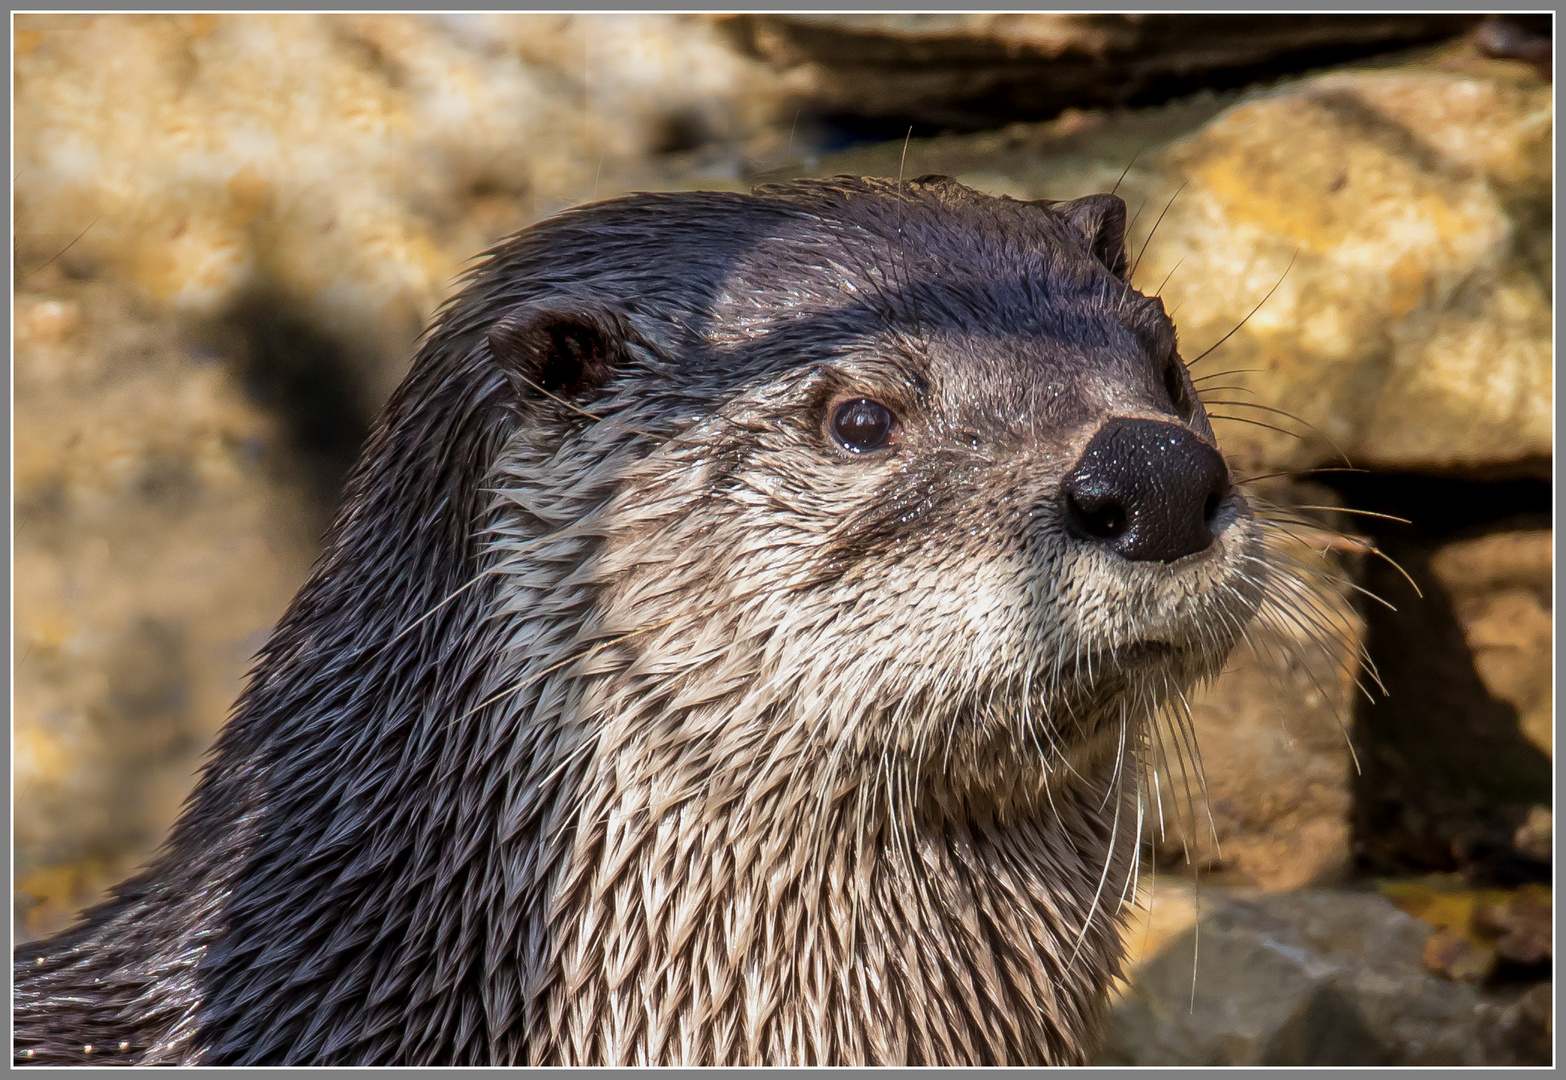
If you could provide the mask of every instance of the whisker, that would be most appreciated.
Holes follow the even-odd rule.
[[[1145,820],[1144,791],[1144,779],[1138,774],[1136,794],[1137,811],[1134,832],[1137,842],[1134,849],[1130,871],[1122,887],[1117,913],[1124,912],[1128,903],[1134,903],[1139,880],[1141,860],[1141,846],[1140,839],[1143,832]]]
[[[1298,509],[1338,512],[1347,514],[1371,517],[1407,525],[1413,525],[1412,520],[1395,515],[1347,507],[1304,504],[1290,504]]]
[[[1124,237],[1128,238],[1132,235],[1135,225],[1147,203],[1148,199],[1144,198],[1125,229]],[[1121,295],[1118,302],[1118,307],[1123,308],[1132,288],[1130,272],[1126,274],[1122,284]]]
[[[1140,251],[1137,256],[1127,277],[1128,281],[1134,280],[1137,269],[1151,242],[1159,226],[1173,203],[1190,181],[1184,181],[1174,192],[1144,241]]]
[[[1307,607],[1295,607],[1285,604],[1277,597],[1272,598],[1273,602],[1258,609],[1256,617],[1259,623],[1287,636],[1287,625],[1291,625],[1320,648],[1333,667],[1352,681],[1373,702],[1374,698],[1347,660],[1341,659],[1327,646],[1332,642],[1353,646],[1354,657],[1382,691],[1386,692],[1363,646],[1350,626],[1334,623],[1312,605],[1318,598],[1311,590],[1297,591],[1294,599],[1306,601]],[[1316,679],[1309,666],[1301,668],[1324,696],[1331,697]],[[1317,636],[1318,632],[1327,635],[1326,640]]]
[[[1161,296],[1163,290],[1175,272],[1184,261],[1183,255],[1174,265],[1161,281],[1158,287],[1153,294],[1155,296]]]
[[[406,626],[394,636],[383,643],[380,647],[384,649],[393,645],[485,577],[502,572],[500,567],[490,567],[480,571],[462,585]],[[539,540],[546,539],[540,536]]]
[[[1304,437],[1300,434],[1278,426],[1247,418],[1213,413],[1209,411],[1208,416],[1212,419],[1217,419],[1245,423],[1279,432],[1304,442]]]
[[[1297,259],[1299,252],[1297,248],[1287,267],[1276,283],[1261,300],[1241,322],[1201,354],[1185,366],[1189,368],[1200,362],[1223,344],[1248,322],[1277,290],[1280,286]]]
[[[1151,144],[1151,140],[1142,144],[1133,154],[1114,185],[1108,194],[1114,195],[1139,156]]]
[[[1275,407],[1255,402],[1224,400],[1216,400],[1210,403],[1228,407],[1243,407],[1266,411],[1280,415],[1295,421],[1314,431],[1330,444],[1348,466],[1352,468],[1352,463],[1346,454],[1335,440],[1318,426],[1294,414]],[[1208,404],[1205,400],[1204,406]]]
[[[1363,587],[1352,581],[1345,579],[1344,583],[1347,587],[1385,607],[1390,611],[1397,612],[1397,607],[1373,591]]]
[[[613,417],[605,416],[588,411],[565,399],[558,396],[519,372],[512,371],[515,377],[545,396],[568,409],[596,422],[601,422],[614,419]],[[653,434],[629,427],[624,428],[629,432],[661,443],[670,441],[665,437]]]
[[[1239,483],[1249,483],[1269,479],[1284,477],[1292,478],[1313,475],[1319,473],[1368,473],[1372,470],[1355,467],[1317,467],[1293,470],[1285,470],[1253,476],[1234,482]]]
[[[1195,880],[1195,887],[1193,891],[1193,897],[1195,920],[1193,926],[1193,958],[1189,1012],[1194,1013],[1197,983],[1200,927],[1201,923],[1199,870],[1193,867],[1193,876]]]
[[[1374,696],[1358,675],[1362,670],[1385,696],[1387,692],[1371,659],[1355,635],[1347,628],[1324,623],[1321,616],[1289,607],[1276,600],[1258,610],[1256,617],[1258,624],[1286,637],[1293,637],[1288,628],[1292,626],[1321,651],[1333,669],[1353,683],[1368,700],[1374,703]],[[1354,663],[1340,657],[1329,647],[1334,643],[1349,647]],[[1302,669],[1321,694],[1329,696],[1307,664]]]
[[[1184,823],[1177,819],[1182,835],[1185,857],[1188,864],[1192,864],[1196,830],[1196,800],[1192,785],[1192,775],[1196,770],[1194,761],[1189,759],[1185,736],[1187,725],[1184,718],[1170,711],[1170,741],[1175,751],[1175,762],[1179,767],[1181,785],[1184,789],[1186,807],[1190,817],[1190,831],[1186,831]],[[1204,786],[1199,778],[1198,787]]]
[[[1155,805],[1158,816],[1158,834],[1161,838],[1166,836],[1166,824],[1164,819],[1161,787],[1158,774],[1159,761],[1165,760],[1158,723],[1159,717],[1155,716],[1149,726],[1150,740],[1154,747],[1152,754],[1152,776]]]
[[[1267,369],[1259,369],[1255,368],[1247,369],[1230,369],[1212,373],[1208,375],[1192,379],[1193,384],[1200,384],[1203,382],[1236,374],[1255,373],[1267,373]]]
[[[1212,814],[1210,793],[1205,775],[1205,766],[1194,728],[1194,720],[1191,707],[1179,685],[1174,683],[1173,687],[1181,706],[1175,711],[1180,721],[1176,730],[1188,744],[1189,751],[1208,820],[1216,857],[1222,859],[1221,844],[1217,833],[1215,820]]]
[[[1149,837],[1149,844],[1150,851],[1149,860],[1149,873],[1150,877],[1147,907],[1147,919],[1140,951],[1144,957],[1146,953],[1151,934],[1152,910],[1156,895],[1156,879],[1157,855],[1156,839]],[[1156,766],[1152,774],[1156,789],[1157,775]],[[1158,795],[1155,789],[1155,801]]]
[[[37,274],[63,256],[83,238],[87,233],[104,215],[100,212],[88,225],[60,250],[43,263],[24,274],[24,280],[29,279]]]
[[[1105,886],[1112,863],[1116,844],[1119,836],[1118,830],[1124,798],[1117,798],[1111,825],[1110,837],[1104,866],[1087,914],[1084,919],[1071,954],[1066,965],[1067,973],[1072,970],[1090,928]],[[1124,703],[1122,703],[1122,745],[1123,745],[1125,721],[1124,716]]]
[[[1148,199],[1144,198],[1133,215],[1125,230],[1125,235],[1130,236],[1134,229],[1135,225],[1147,203]]]
[[[1301,543],[1309,546],[1308,542],[1296,532],[1283,528],[1279,522],[1290,522],[1304,526],[1330,536],[1335,535],[1338,539],[1354,541],[1357,546],[1353,549],[1358,553],[1377,555],[1393,567],[1409,584],[1418,598],[1423,599],[1423,594],[1416,582],[1404,568],[1377,546],[1340,533],[1336,533],[1319,523],[1302,519],[1291,519],[1278,513],[1279,508],[1275,506],[1268,508],[1273,514],[1267,520],[1281,531],[1293,537]]]
[[[1137,278],[1137,268],[1142,265],[1142,256],[1148,254],[1148,244],[1153,243],[1153,239],[1159,231],[1159,225],[1164,224],[1164,217],[1179,198],[1179,193],[1185,189],[1185,185],[1189,185],[1190,180],[1185,180],[1175,191],[1164,205],[1164,210],[1159,210],[1159,219],[1153,222],[1153,229],[1148,229],[1148,234],[1142,242],[1142,248],[1131,265],[1131,272],[1125,276],[1129,283]]]

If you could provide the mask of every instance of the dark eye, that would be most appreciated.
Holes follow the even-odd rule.
[[[1191,402],[1187,394],[1185,382],[1182,376],[1182,365],[1177,356],[1171,356],[1165,361],[1163,369],[1163,382],[1171,403],[1179,416],[1189,420],[1192,410]]]
[[[832,414],[831,426],[833,435],[845,448],[857,453],[873,451],[886,445],[895,425],[895,418],[887,407],[871,399],[860,398],[841,403]]]

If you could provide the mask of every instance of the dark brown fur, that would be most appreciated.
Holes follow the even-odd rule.
[[[1120,955],[1117,915],[1129,891],[1151,718],[1180,688],[1215,672],[1257,603],[1261,560],[1245,500],[1230,494],[1214,551],[1167,566],[1124,565],[1066,534],[1057,508],[1060,479],[1106,416],[1157,416],[1213,438],[1186,382],[1163,306],[1125,285],[1124,205],[1107,195],[1055,206],[990,199],[936,177],[904,184],[844,178],[734,194],[641,195],[578,209],[542,223],[492,251],[441,315],[365,447],[318,565],[268,642],[187,806],[155,861],[67,932],[17,950],[15,1010],[18,1061],[237,1063],[1080,1063],[1099,1028]],[[823,416],[846,395],[875,396],[900,416],[900,443],[881,455],[848,455],[825,435]]]

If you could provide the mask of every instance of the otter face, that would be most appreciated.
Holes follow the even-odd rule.
[[[560,216],[496,256],[441,327],[512,377],[517,423],[486,486],[494,493],[482,573],[497,583],[483,626],[500,644],[474,680],[459,730],[509,767],[494,787],[499,834],[518,847],[504,878],[533,914],[522,966],[536,1061],[1075,1061],[1100,1014],[1119,946],[1110,909],[1130,894],[1141,767],[1157,758],[1155,713],[1219,666],[1257,609],[1268,565],[1256,517],[1229,477],[1159,301],[1131,290],[1125,276],[1123,204],[1108,196],[1042,206],[986,198],[947,181],[833,180],[736,195],[636,196]]]
[[[759,241],[727,267],[707,300],[701,341],[684,345],[684,386],[650,411],[645,391],[660,380],[654,333],[618,362],[635,376],[599,380],[599,395],[577,410],[604,419],[595,426],[559,413],[576,459],[621,460],[593,527],[605,537],[581,575],[596,587],[593,671],[621,673],[584,692],[589,714],[625,718],[633,694],[654,692],[669,737],[730,743],[759,738],[798,762],[813,756],[866,763],[894,759],[921,775],[932,797],[998,806],[1042,792],[1055,771],[1125,746],[1128,728],[1219,668],[1257,606],[1262,575],[1254,517],[1228,471],[1177,350],[1175,330],[1158,299],[1142,296],[1125,282],[1124,205],[1110,195],[1045,206],[990,199],[948,182],[914,181],[903,194],[817,192],[808,214]],[[659,440],[624,457],[627,427]],[[681,697],[697,685],[708,700]]]

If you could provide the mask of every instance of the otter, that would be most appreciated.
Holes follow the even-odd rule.
[[[1033,203],[986,196],[933,175],[906,182],[842,177],[727,193],[637,194],[561,212],[491,249],[440,313],[368,440],[314,570],[268,641],[160,853],[70,929],[15,951],[15,1061],[36,1063],[337,1064],[1069,1064],[1086,1060],[1120,963],[1119,916],[1135,886],[1144,765],[1157,753],[1159,711],[1219,668],[1272,586],[1264,524],[1229,475],[1161,302],[1129,284],[1124,203],[1112,195]]]

